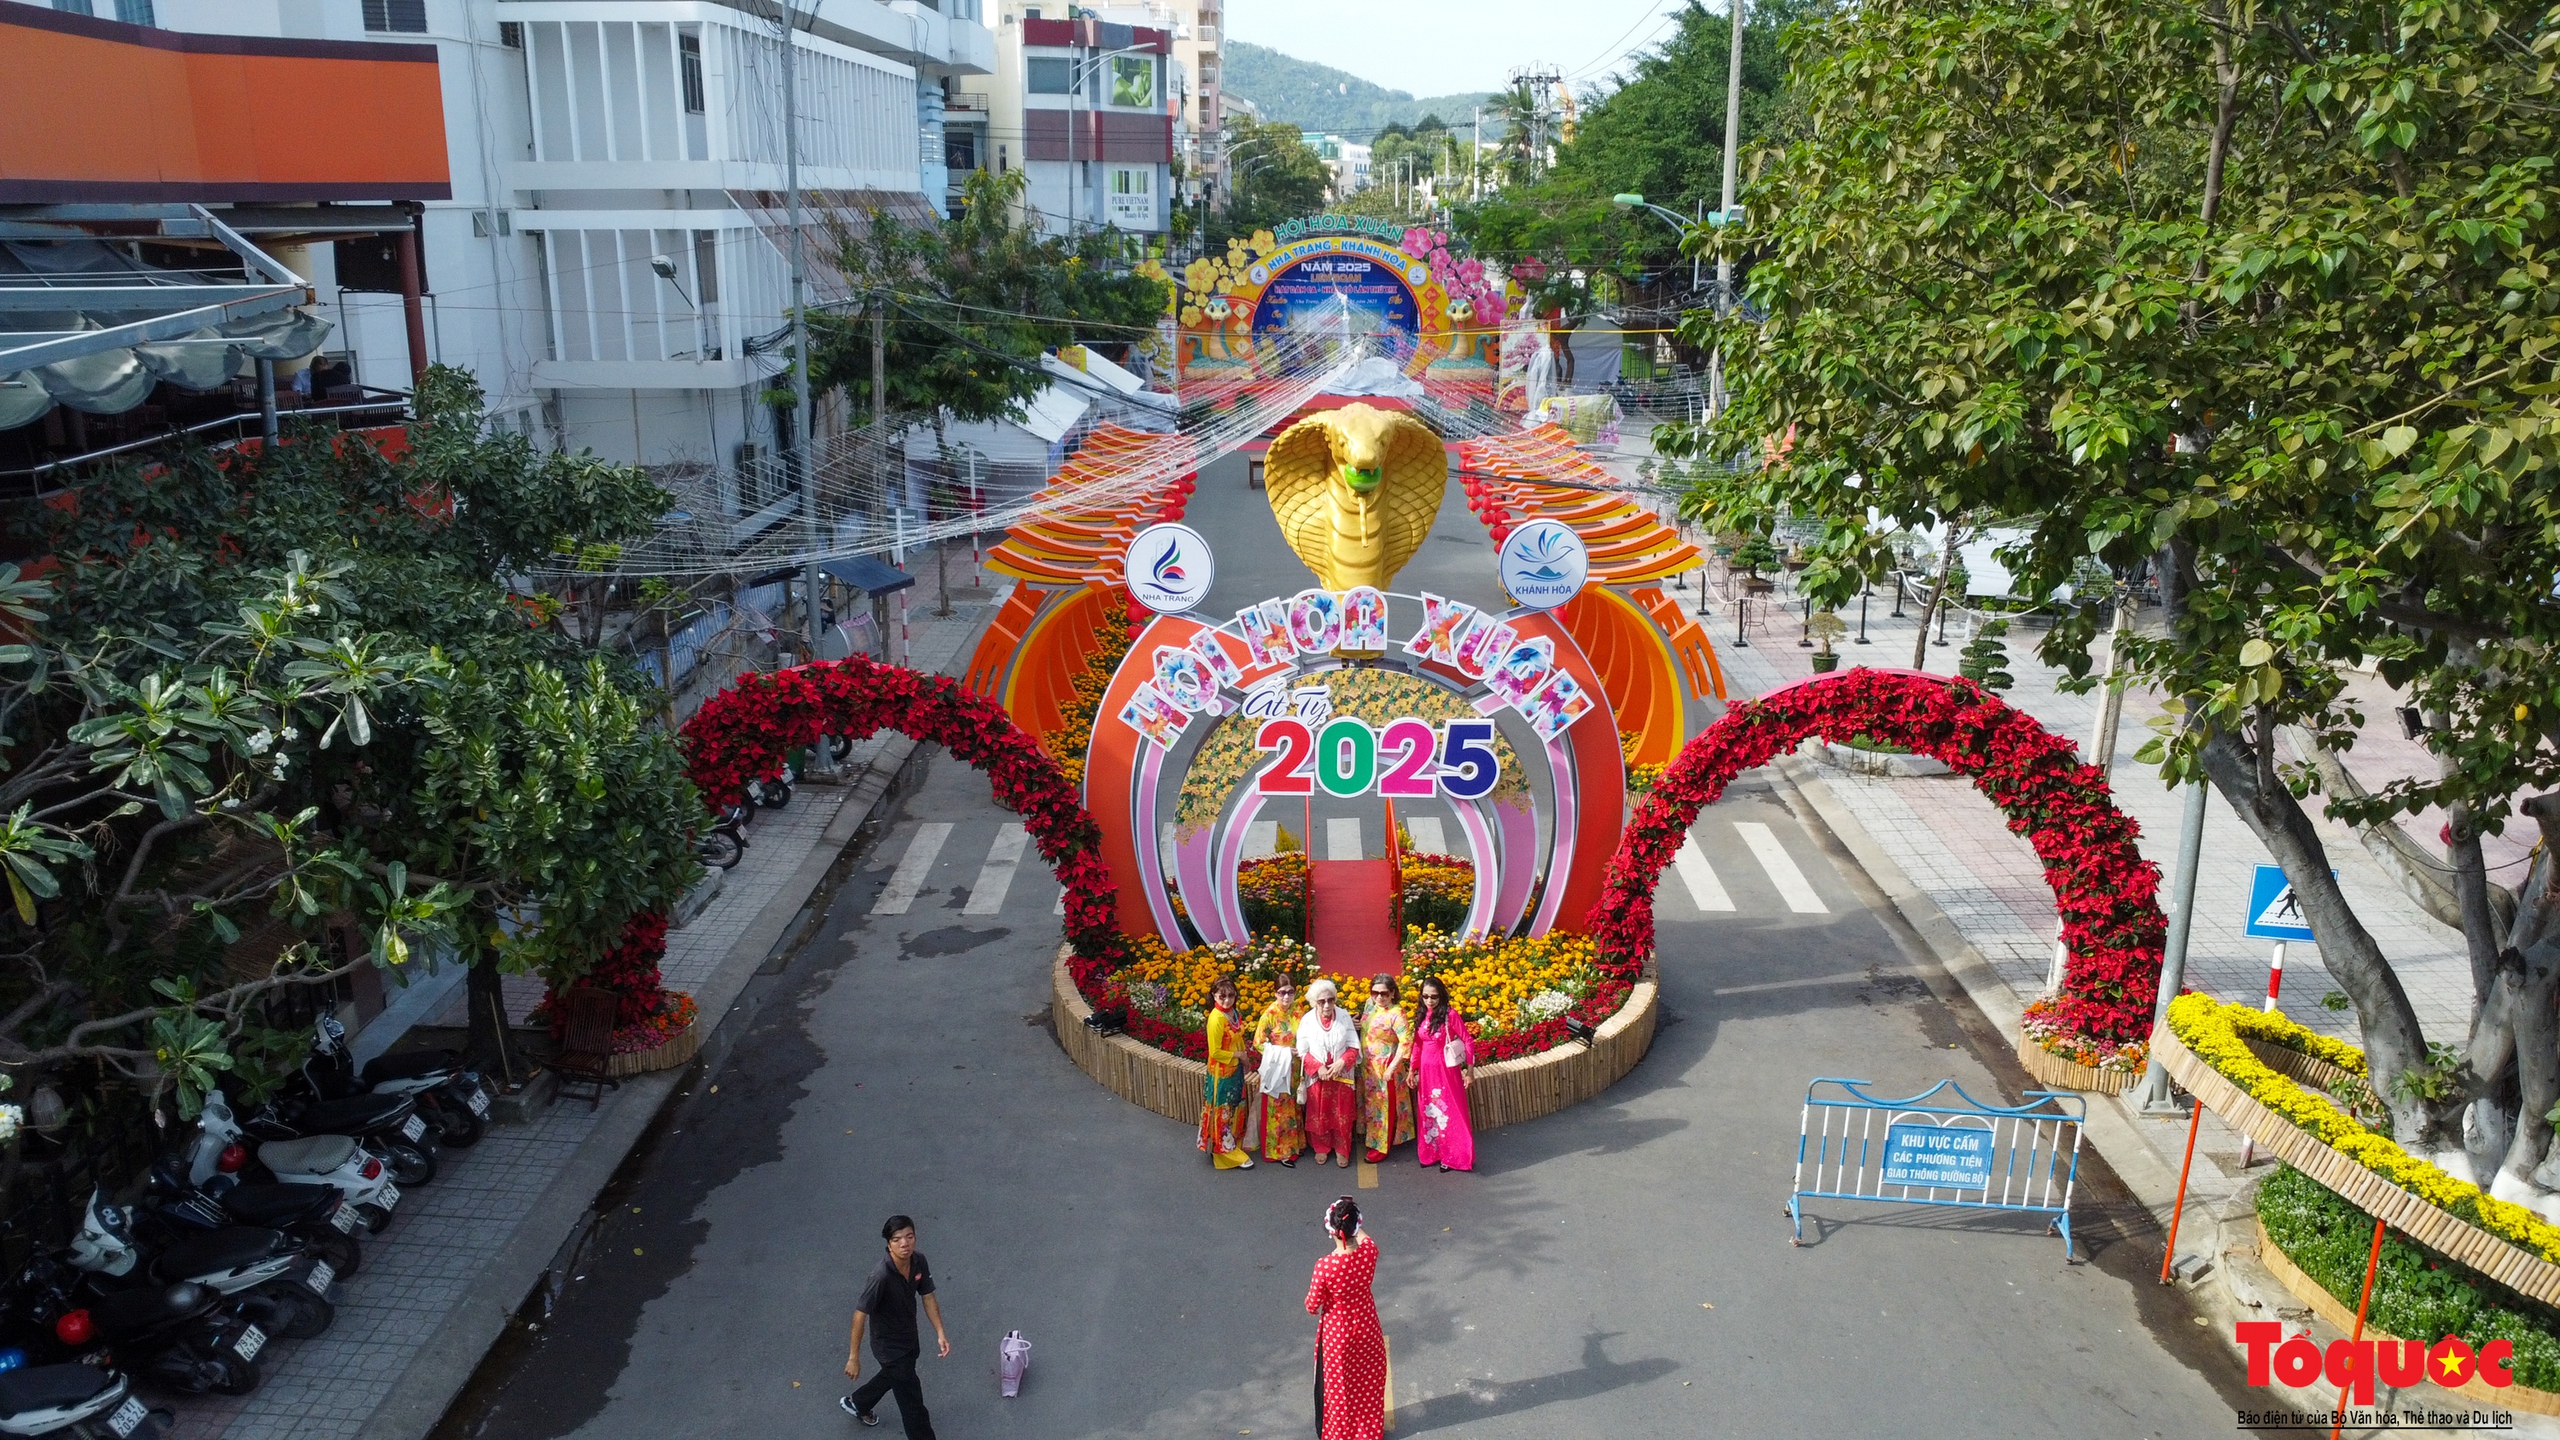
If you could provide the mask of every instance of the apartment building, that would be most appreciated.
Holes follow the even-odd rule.
[[[777,448],[789,426],[770,401],[783,369],[789,266],[784,94],[786,45],[797,77],[799,163],[812,304],[849,301],[847,284],[824,260],[837,227],[863,225],[874,211],[925,221],[943,210],[952,187],[947,98],[960,81],[995,71],[994,36],[975,0],[797,0],[798,26],[786,34],[774,0],[86,0],[99,20],[185,33],[315,41],[396,41],[434,45],[442,84],[451,197],[421,201],[415,236],[430,358],[474,370],[502,423],[558,445],[652,466],[724,469]],[[307,264],[335,350],[361,383],[406,388],[409,372],[403,299],[364,244],[312,247]],[[318,103],[261,95],[268,144],[289,145],[355,120]],[[743,515],[784,497],[732,496]],[[822,407],[813,419],[821,435],[843,420]],[[39,7],[78,11],[84,0]]]
[[[1074,7],[1078,19],[1063,18],[1068,6],[1000,0],[995,80],[986,96],[994,169],[1027,172],[1026,203],[1046,233],[1103,227],[1156,236],[1167,231],[1173,206],[1183,201],[1172,192],[1176,158],[1189,141],[1189,81],[1175,60],[1171,13],[1158,7]]]

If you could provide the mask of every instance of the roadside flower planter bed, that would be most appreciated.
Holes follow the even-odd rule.
[[[2314,1034],[2280,1016],[2198,993],[2176,998],[2154,1044],[2166,1070],[2204,1105],[2272,1153],[2389,1227],[2512,1290],[2546,1304],[2560,1304],[2560,1230],[2524,1207],[2497,1200],[2373,1132],[2304,1080],[2267,1063],[2271,1057],[2304,1075],[2364,1075],[2364,1057],[2354,1047]],[[2326,1072],[2294,1063],[2315,1060]]]
[[[2033,1078],[2049,1086],[2077,1091],[2115,1094],[2128,1092],[2144,1072],[2149,1046],[2140,1040],[2119,1044],[2094,1041],[2066,1030],[2056,1018],[2050,998],[2037,1000],[2025,1008],[2016,1053],[2022,1065]]]
[[[2505,1339],[2512,1348],[2513,1386],[2494,1388],[2476,1377],[2451,1391],[2475,1402],[2546,1415],[2560,1412],[2560,1312],[2494,1285],[2458,1263],[2394,1235],[2386,1235],[2364,1334],[2381,1344],[2401,1344],[2409,1337],[2457,1336],[2476,1353],[2488,1342]],[[2304,1173],[2284,1165],[2260,1185],[2255,1206],[2262,1264],[2291,1294],[2342,1330],[2352,1329],[2370,1243],[2370,1217]]]

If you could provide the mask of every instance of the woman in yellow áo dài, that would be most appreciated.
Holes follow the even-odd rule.
[[[1211,994],[1212,1007],[1206,1025],[1206,1074],[1198,1148],[1211,1154],[1216,1169],[1251,1168],[1254,1162],[1241,1146],[1246,1122],[1243,1061],[1250,1033],[1237,1021],[1238,992],[1234,976],[1224,974],[1214,983]]]
[[[1275,980],[1275,998],[1263,1013],[1253,1035],[1260,1057],[1260,1129],[1263,1158],[1292,1169],[1307,1143],[1297,1095],[1298,1077],[1296,1049],[1299,1014],[1293,977],[1284,971]]]

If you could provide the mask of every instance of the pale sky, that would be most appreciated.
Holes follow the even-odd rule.
[[[1667,36],[1671,16],[1683,8],[1679,0],[1338,0],[1226,0],[1226,31],[1232,37],[1343,70],[1380,85],[1422,97],[1502,88],[1511,69],[1542,63],[1554,66],[1577,88],[1610,72],[1627,53]],[[1721,0],[1712,0],[1708,8],[1721,11]]]

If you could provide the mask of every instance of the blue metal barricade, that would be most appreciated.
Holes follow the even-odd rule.
[[[1982,1105],[1948,1079],[1911,1098],[1881,1099],[1866,1093],[1867,1081],[1825,1077],[1810,1082],[1805,1098],[1794,1184],[1787,1208],[1796,1233],[1791,1243],[1801,1246],[1804,1199],[1839,1199],[2046,1214],[2073,1259],[2070,1210],[2086,1108],[2085,1097],[2067,1092],[2033,1091],[2021,1107]],[[1951,1089],[1953,1101],[1936,1099]]]

